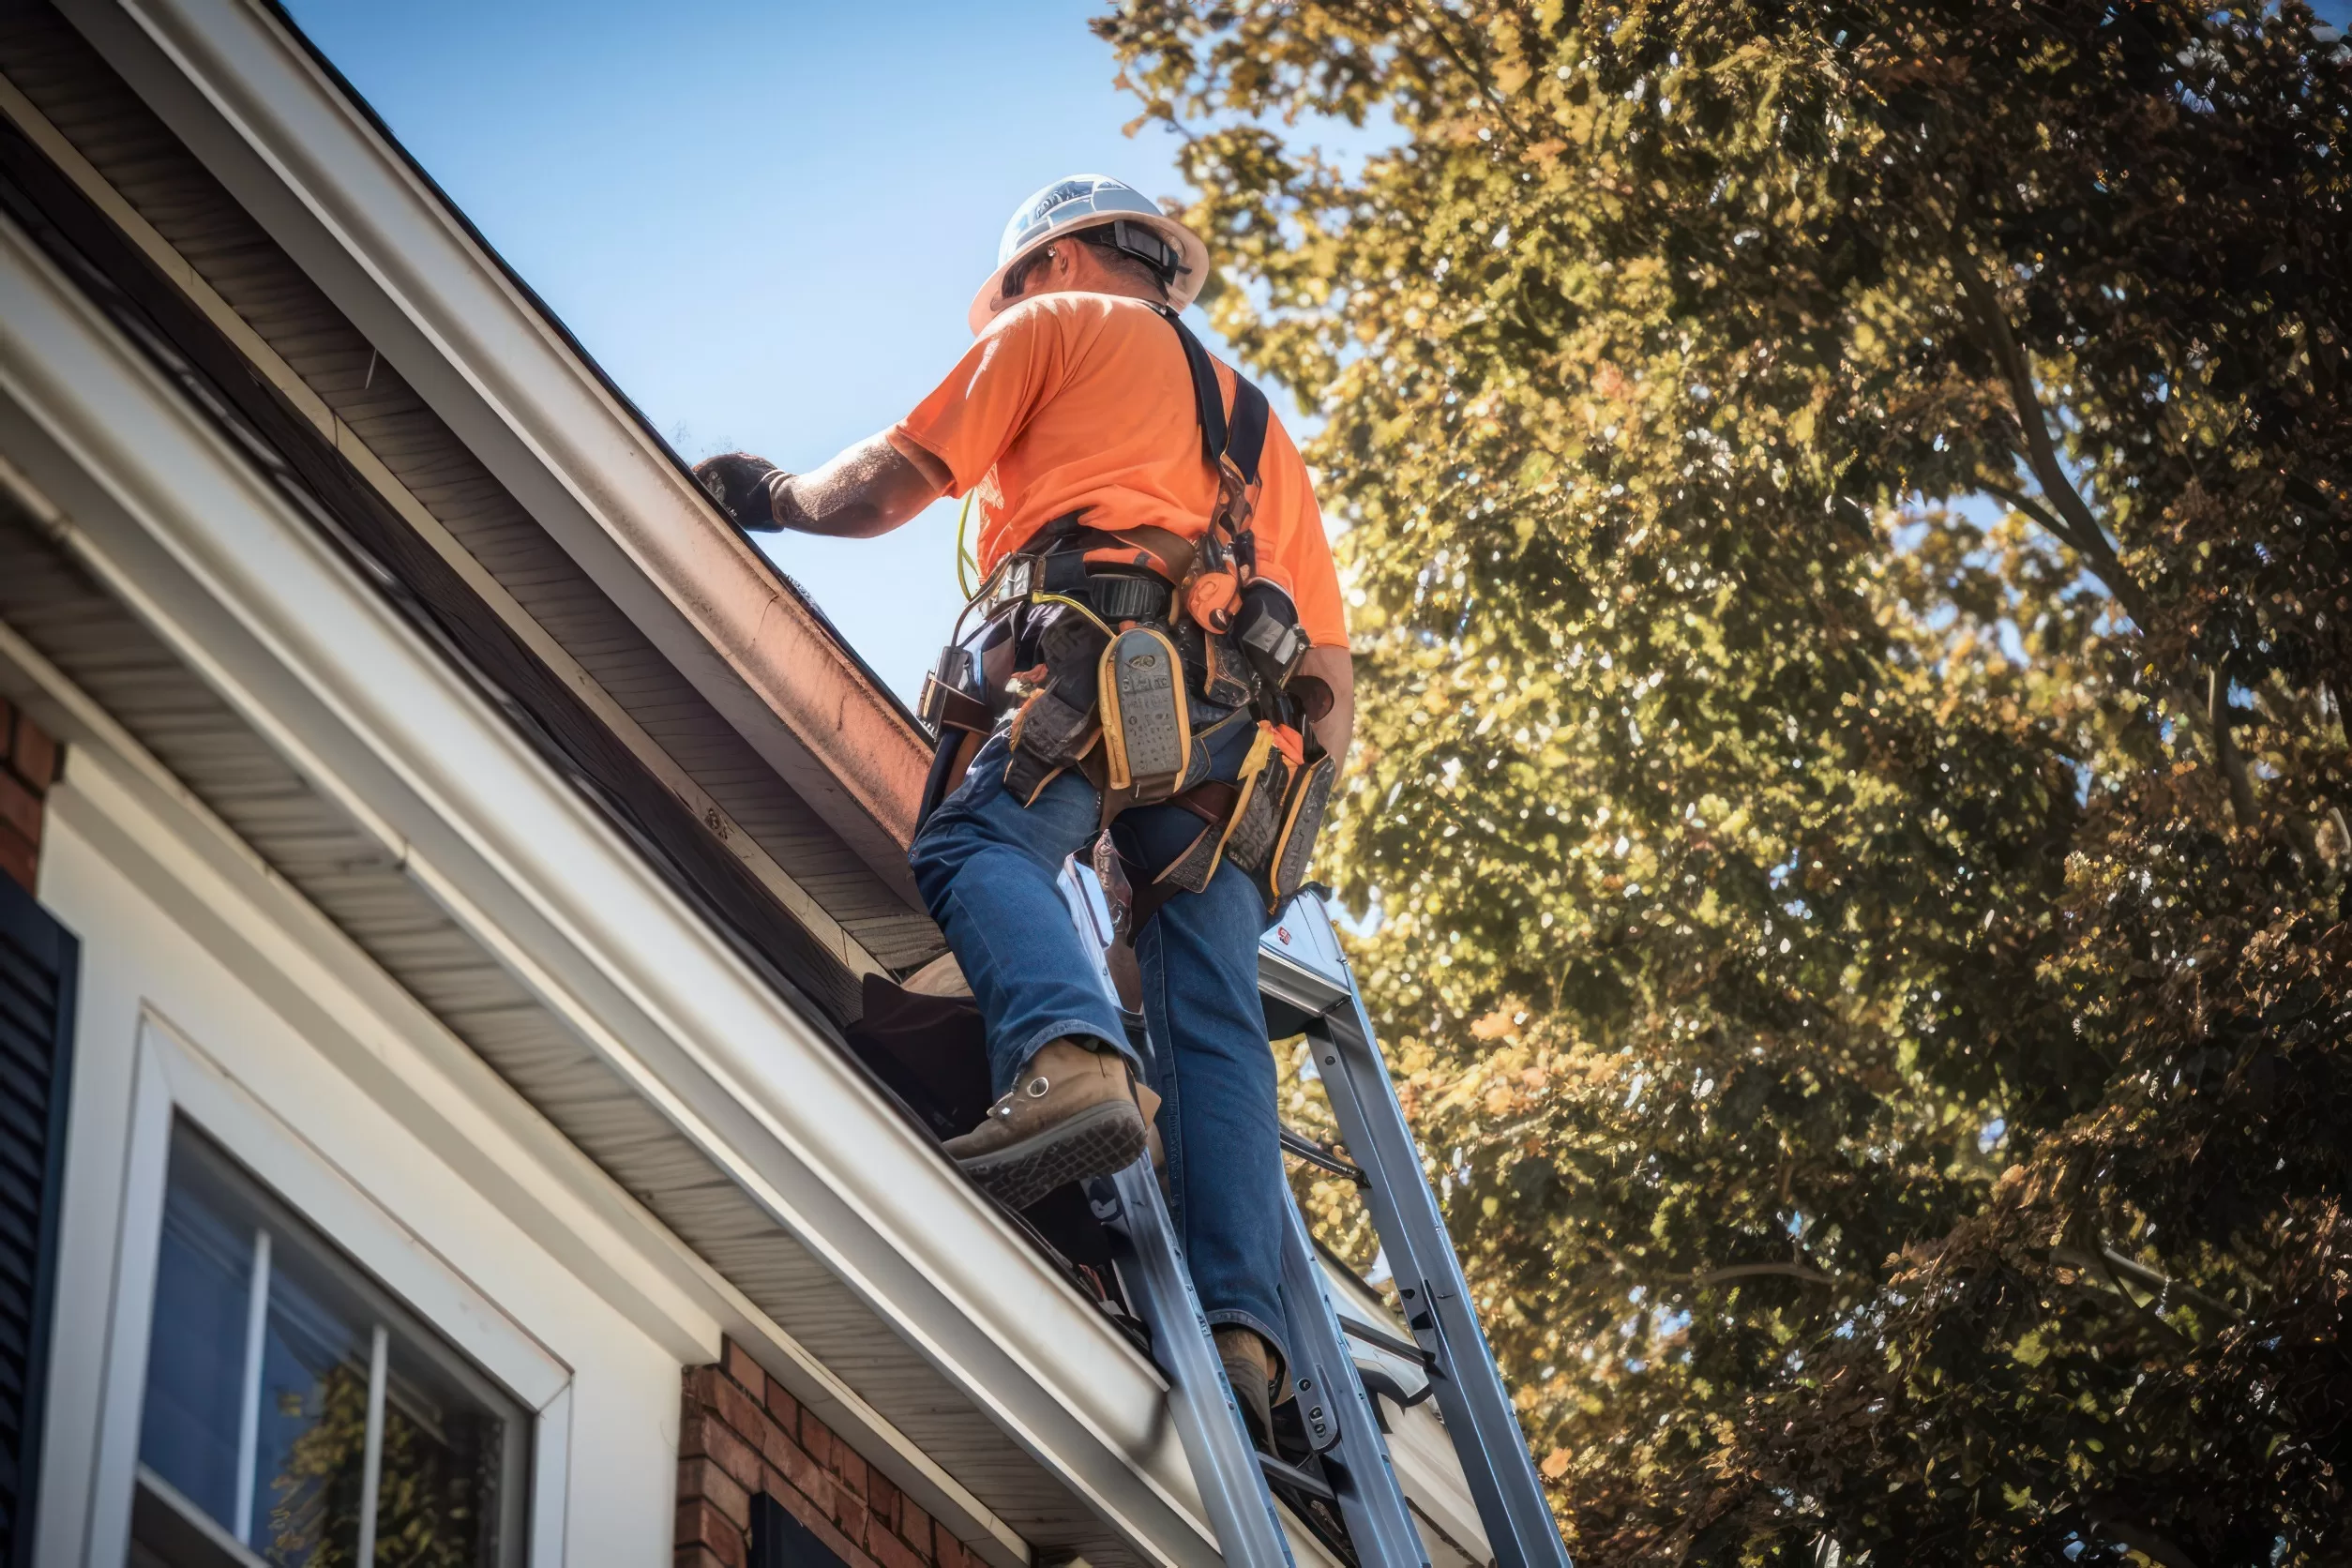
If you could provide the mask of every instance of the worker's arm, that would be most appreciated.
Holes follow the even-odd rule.
[[[1332,692],[1332,706],[1321,719],[1311,722],[1315,738],[1344,768],[1353,734],[1352,663],[1349,649],[1340,646],[1316,646],[1309,649],[1299,665],[1299,674],[1321,680]]]
[[[943,465],[918,448],[912,454],[878,434],[850,447],[810,474],[790,475],[746,454],[725,454],[696,465],[697,476],[742,527],[754,531],[792,530],[838,537],[872,537],[888,533],[911,520],[946,490],[949,478]]]

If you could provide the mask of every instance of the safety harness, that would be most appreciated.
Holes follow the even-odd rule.
[[[1263,392],[1238,374],[1229,418],[1209,354],[1170,309],[1155,307],[1180,338],[1195,392],[1204,458],[1220,479],[1214,514],[1198,542],[1160,527],[1091,528],[1078,512],[1052,520],[988,574],[925,686],[919,711],[939,737],[921,818],[954,792],[987,735],[1004,725],[1010,752],[1004,784],[1026,807],[1063,772],[1078,771],[1099,793],[1105,828],[1130,807],[1169,802],[1200,818],[1202,828],[1168,865],[1133,868],[1135,929],[1176,891],[1199,891],[1229,858],[1252,877],[1272,915],[1301,888],[1336,775],[1336,761],[1312,739],[1311,723],[1329,710],[1333,695],[1321,681],[1297,673],[1308,643],[1288,593],[1258,574],[1253,516],[1270,411]],[[1211,778],[1213,750],[1244,724],[1256,730],[1236,783]],[[980,630],[963,635],[975,611]]]

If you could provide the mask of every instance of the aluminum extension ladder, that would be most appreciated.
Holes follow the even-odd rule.
[[[1400,1486],[1372,1398],[1348,1344],[1351,1336],[1378,1352],[1418,1351],[1499,1568],[1572,1568],[1379,1049],[1368,1016],[1319,894],[1299,896],[1260,941],[1260,987],[1272,1037],[1305,1034],[1347,1149],[1353,1158],[1413,1336],[1412,1346],[1335,1311],[1297,1203],[1289,1199],[1281,1289],[1301,1420],[1319,1477],[1255,1450],[1225,1377],[1148,1155],[1090,1191],[1094,1215],[1106,1225],[1122,1289],[1150,1330],[1154,1356],[1169,1380],[1171,1415],[1229,1568],[1296,1568],[1268,1480],[1335,1510],[1359,1568],[1428,1568],[1429,1559]],[[1111,923],[1092,871],[1073,861],[1062,882],[1073,919],[1096,954],[1102,985],[1117,996],[1104,959]]]

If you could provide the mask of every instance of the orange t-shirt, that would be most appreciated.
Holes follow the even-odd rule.
[[[1205,532],[1218,495],[1217,478],[1203,457],[1195,394],[1182,345],[1169,324],[1142,300],[1097,294],[1055,293],[1022,302],[998,314],[947,378],[888,434],[895,444],[917,446],[951,472],[950,495],[977,491],[979,564],[988,572],[1053,519],[1082,510],[1086,526],[1111,529],[1150,524],[1196,540]],[[1313,644],[1345,647],[1348,628],[1336,572],[1304,464],[1278,419],[1271,417],[1259,466],[1261,490],[1252,521],[1259,571],[1289,590]],[[1215,368],[1229,413],[1234,393],[1234,371],[1220,362]]]

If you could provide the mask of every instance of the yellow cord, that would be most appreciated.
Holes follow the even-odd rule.
[[[976,495],[975,490],[967,491],[959,510],[956,541],[956,566],[958,587],[967,602],[975,597],[979,587],[972,581],[971,573],[977,571],[977,561],[967,546],[967,526]]]
[[[1115,637],[1118,632],[1088,606],[1077,599],[1062,594],[1038,591],[1029,595],[1029,602],[1033,604],[1053,603],[1064,605],[1076,611],[1108,635]]]

